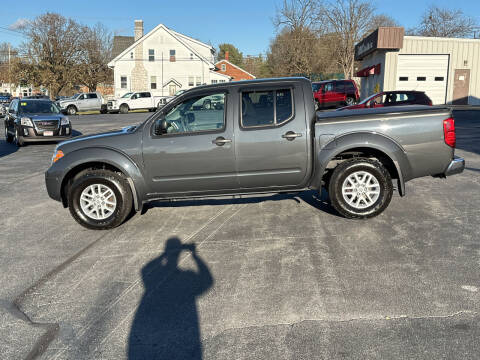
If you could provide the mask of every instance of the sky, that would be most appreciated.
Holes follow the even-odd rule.
[[[48,11],[59,13],[66,17],[71,17],[84,24],[89,25],[101,22],[115,34],[133,36],[133,24],[135,19],[143,19],[146,33],[160,23],[176,31],[210,44],[216,47],[221,43],[227,42],[235,45],[245,55],[256,55],[266,52],[276,30],[271,22],[277,8],[283,0],[202,1],[194,0],[168,0],[146,1],[118,0],[114,1],[104,0],[59,1],[43,0],[39,1],[23,0],[20,6],[15,6],[13,1],[9,7],[3,6],[0,21],[0,42],[9,42],[14,46],[22,43],[22,35],[16,32],[5,30]],[[419,21],[422,13],[432,2],[441,7],[454,7],[473,17],[480,23],[480,0],[456,0],[454,3],[450,0],[420,1],[422,0],[382,1],[372,0],[373,5],[377,8],[377,12],[393,17],[399,24],[408,28],[414,27]]]

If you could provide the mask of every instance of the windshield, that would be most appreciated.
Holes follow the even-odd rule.
[[[60,112],[59,108],[51,101],[21,101],[19,104],[19,113],[22,114],[59,114]]]
[[[132,92],[130,92],[125,94],[120,98],[126,98],[131,96],[132,94]]]
[[[364,104],[371,100],[373,98],[379,95],[381,93],[378,93],[374,94],[368,97],[359,103],[360,104]]]

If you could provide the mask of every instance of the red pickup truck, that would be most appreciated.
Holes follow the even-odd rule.
[[[316,109],[324,108],[348,106],[356,104],[359,99],[359,93],[356,84],[353,80],[327,80],[329,81],[313,82],[312,85],[312,89],[314,93],[315,103]]]

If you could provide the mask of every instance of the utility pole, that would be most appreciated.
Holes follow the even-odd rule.
[[[161,66],[162,64],[161,69],[162,69],[161,74],[161,82],[162,92],[162,96],[164,96],[164,79],[163,74],[164,76],[163,65],[163,52],[162,50],[161,60],[162,58],[161,62]]]

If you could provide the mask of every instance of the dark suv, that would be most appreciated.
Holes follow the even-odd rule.
[[[69,119],[61,113],[59,108],[51,100],[35,99],[16,99],[11,102],[6,115],[4,123],[5,127],[5,137],[8,142],[13,142],[18,146],[22,146],[27,142],[50,141],[57,141],[64,140],[71,137],[72,133],[72,127]]]
[[[403,91],[399,90],[397,91],[389,91],[377,93],[365,99],[359,103],[339,109],[337,110],[346,110],[352,109],[384,107],[392,106],[415,105],[425,105],[432,106],[432,102],[430,98],[424,92],[420,91]]]
[[[359,99],[359,93],[355,81],[351,80],[327,80],[329,81],[313,82],[312,87],[314,94],[316,109],[323,108],[337,107],[355,105]]]

